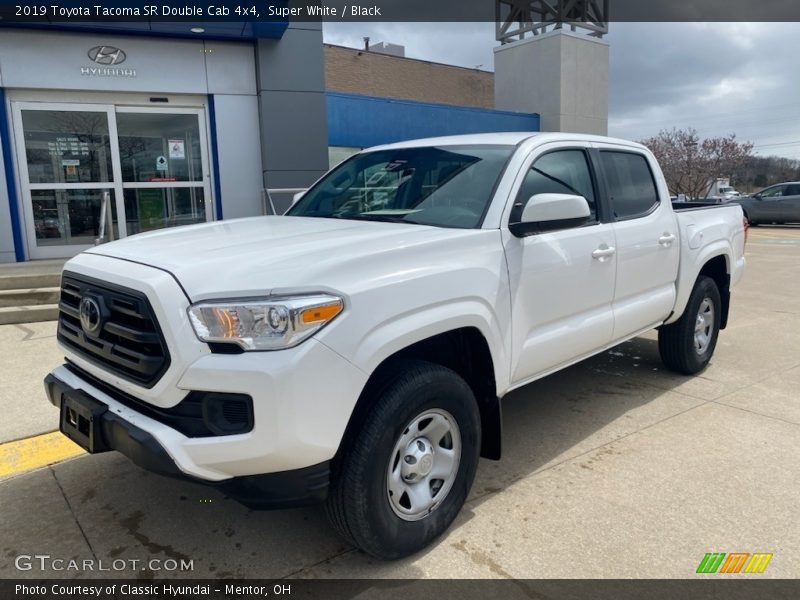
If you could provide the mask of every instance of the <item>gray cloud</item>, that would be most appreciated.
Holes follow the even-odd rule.
[[[695,127],[702,137],[736,133],[739,138],[755,142],[757,152],[800,158],[800,86],[798,82],[798,57],[800,53],[800,23],[612,23],[608,37],[611,49],[609,134],[635,140],[657,133],[660,128]],[[324,32],[326,42],[360,47],[363,36],[369,35],[373,42],[387,41],[406,45],[406,56],[462,66],[493,70],[494,23],[325,23]]]

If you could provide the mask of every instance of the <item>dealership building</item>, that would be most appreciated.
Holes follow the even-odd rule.
[[[605,89],[598,104],[577,108],[552,94],[524,93],[533,68],[539,69],[537,80],[560,90],[586,76],[565,63],[525,61],[527,67],[500,86],[505,75],[404,58],[402,48],[386,43],[355,49],[323,44],[320,23],[139,23],[78,24],[53,23],[33,28],[0,26],[0,262],[69,257],[97,243],[163,227],[280,212],[288,205],[291,190],[308,186],[332,165],[360,149],[378,144],[429,136],[490,131],[538,131],[548,118],[557,130],[570,109],[597,114],[600,121],[583,121],[572,129],[603,133],[607,111],[607,46],[604,41],[562,30],[498,47],[495,65],[518,63],[530,49],[565,43],[586,49],[587,55],[605,57]],[[552,112],[547,118],[539,105]]]

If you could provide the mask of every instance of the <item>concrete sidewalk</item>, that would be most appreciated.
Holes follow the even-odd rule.
[[[0,443],[15,440],[58,429],[58,410],[46,400],[42,381],[51,370],[63,362],[63,356],[56,343],[56,321],[7,325],[0,325],[0,347],[3,359],[0,363],[0,404],[4,412],[4,418],[0,422]]]
[[[774,555],[764,574],[729,577],[800,577],[800,523],[796,520],[800,483],[800,335],[800,227],[758,228],[751,231],[746,278],[735,292],[728,329],[722,332],[713,362],[699,377],[684,377],[664,371],[652,333],[519,390],[504,400],[504,458],[501,462],[482,461],[470,499],[452,529],[432,548],[400,562],[379,562],[349,547],[332,533],[320,508],[273,512],[252,512],[210,488],[149,474],[116,453],[80,457],[0,482],[2,556],[0,577],[57,577],[65,573],[15,570],[14,556],[40,552],[57,557],[104,560],[193,560],[193,571],[107,573],[132,577],[358,577],[675,578],[692,577],[707,552],[766,552]],[[50,323],[33,327],[0,329],[0,345],[8,359],[0,368],[0,401],[13,418],[1,420],[3,440],[54,429],[57,416],[44,397],[40,378],[59,360]],[[66,573],[71,577],[103,575],[91,573]]]

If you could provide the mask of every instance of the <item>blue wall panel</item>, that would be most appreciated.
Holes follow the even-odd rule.
[[[288,26],[288,21],[239,22],[235,21],[157,21],[148,19],[134,22],[112,21],[83,21],[73,22],[59,21],[49,22],[45,21],[29,22],[0,22],[0,31],[5,27],[25,28],[47,30],[58,30],[111,35],[137,35],[178,38],[227,40],[253,40],[261,38],[281,39]],[[198,27],[205,30],[201,33],[195,33],[190,30]]]
[[[327,92],[326,97],[330,146],[365,147],[418,138],[447,135],[507,131],[539,131],[539,115],[441,104],[424,103],[406,100],[373,97],[335,92]]]

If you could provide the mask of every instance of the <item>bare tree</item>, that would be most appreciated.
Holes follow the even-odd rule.
[[[654,153],[661,166],[670,191],[674,194],[685,194],[691,198],[706,198],[713,182],[719,177],[730,177],[740,169],[750,155],[753,145],[749,142],[738,142],[734,133],[728,136],[701,140],[693,128],[662,130],[659,135],[640,141]]]

